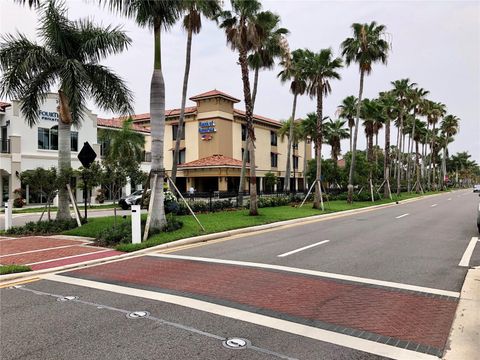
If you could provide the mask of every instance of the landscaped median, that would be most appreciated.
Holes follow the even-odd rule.
[[[23,272],[27,272],[32,270],[29,266],[12,264],[13,265],[1,265],[0,268],[0,275],[3,275],[16,273]]]
[[[180,229],[169,232],[163,232],[152,236],[146,241],[139,244],[121,243],[115,246],[115,250],[130,252],[166,243],[176,240],[237,229],[267,224],[282,221],[309,217],[317,215],[356,209],[385,204],[421,196],[417,194],[403,194],[398,198],[393,198],[395,200],[385,199],[374,202],[355,202],[349,206],[344,200],[326,201],[324,211],[313,209],[311,204],[306,203],[302,208],[291,206],[284,206],[265,208],[259,209],[260,215],[256,216],[248,216],[248,210],[234,210],[202,214],[198,214],[198,218],[206,230],[204,233],[195,221],[192,216],[177,216],[176,218],[184,223]],[[111,229],[114,225],[114,217],[104,217],[100,218],[92,218],[85,224],[81,227],[66,231],[64,234],[97,238],[99,234],[106,230]],[[122,218],[117,216],[117,226],[123,223],[130,224],[130,217]],[[431,192],[424,195],[438,194],[438,192]]]

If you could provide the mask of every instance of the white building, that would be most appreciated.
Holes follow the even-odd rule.
[[[2,202],[7,199],[14,199],[13,192],[22,186],[17,175],[26,170],[30,170],[39,167],[45,168],[58,167],[58,95],[51,93],[40,107],[37,124],[30,128],[20,110],[20,104],[17,100],[10,103],[0,102],[0,185]],[[89,142],[99,156],[99,146],[97,142],[97,115],[88,110],[85,115],[79,129],[72,127],[71,150],[71,158],[72,168],[77,169],[82,165],[77,157],[84,143]],[[38,197],[38,194],[30,194],[26,188],[26,202],[39,203],[43,200],[29,197]],[[82,198],[82,190],[77,190],[77,200]]]

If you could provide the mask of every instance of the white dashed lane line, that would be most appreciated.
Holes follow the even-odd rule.
[[[403,214],[399,216],[396,217],[396,219],[399,219],[407,216],[411,214],[407,213],[404,213],[406,214]]]

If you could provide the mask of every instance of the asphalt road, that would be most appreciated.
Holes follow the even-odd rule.
[[[0,289],[1,326],[0,351],[1,359],[273,359],[382,359],[387,358],[359,350],[346,344],[337,344],[294,334],[287,328],[282,331],[273,327],[263,326],[249,320],[198,309],[188,303],[171,303],[147,298],[140,293],[144,289],[169,294],[168,290],[153,287],[154,278],[162,279],[162,269],[139,269],[139,279],[153,277],[151,285],[142,287],[126,281],[96,282],[97,288],[46,280],[29,283],[18,289]],[[291,267],[419,286],[455,292],[460,291],[467,269],[458,265],[471,238],[478,235],[476,231],[476,211],[480,198],[469,191],[459,191],[350,216],[289,227],[204,244],[168,254],[215,259],[234,260]],[[223,339],[237,337],[248,339],[252,346],[243,350],[227,349],[222,344]],[[151,314],[147,319],[127,319],[128,312],[146,310]],[[103,266],[92,268],[99,277],[112,275],[114,271]],[[477,246],[470,261],[471,266],[480,265],[480,251]],[[78,296],[77,300],[63,302],[57,300],[58,296]],[[115,284],[125,286],[131,293],[114,291]],[[187,292],[176,293],[192,301],[199,299]],[[212,286],[222,297],[221,290],[212,279]],[[70,282],[69,274],[59,274]],[[276,284],[266,283],[265,287],[272,288]],[[290,253],[307,246],[312,246],[307,249]],[[125,266],[125,277],[131,275]],[[186,273],[185,286],[190,281]],[[122,272],[122,264],[117,266]]]
[[[264,232],[256,235],[250,235],[236,239],[193,248],[175,253],[181,255],[245,261],[280,265],[403,283],[454,291],[460,291],[467,269],[458,266],[471,238],[478,235],[476,224],[476,213],[480,199],[478,195],[466,190],[429,197],[422,200],[398,205],[346,217]],[[320,242],[330,240],[329,242],[283,257],[278,255]],[[480,265],[480,246],[477,246],[470,261],[473,266]],[[410,215],[398,218],[406,213]]]

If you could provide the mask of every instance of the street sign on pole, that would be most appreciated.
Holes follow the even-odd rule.
[[[84,168],[89,168],[91,164],[95,161],[97,155],[94,150],[90,145],[88,142],[84,142],[84,145],[78,155],[78,159],[82,164]],[[84,174],[83,178],[84,186],[84,211],[85,215],[84,216],[86,220],[87,218],[87,195],[88,191],[87,180],[88,180]]]

